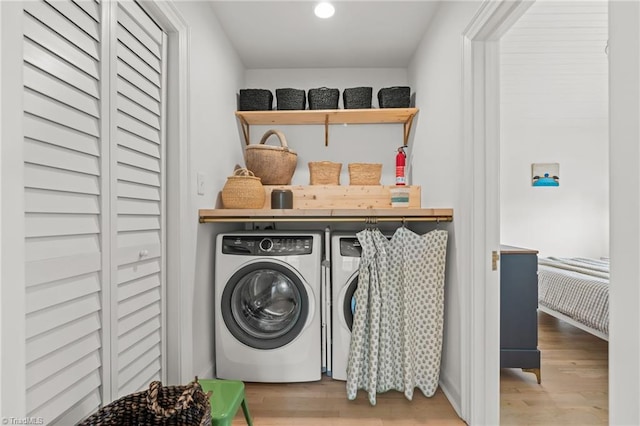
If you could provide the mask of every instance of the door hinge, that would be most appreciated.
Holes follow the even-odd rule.
[[[498,252],[496,251],[492,251],[492,270],[495,271],[497,270],[497,264],[500,258],[500,256]]]

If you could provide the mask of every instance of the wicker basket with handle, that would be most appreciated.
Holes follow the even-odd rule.
[[[263,185],[289,185],[297,164],[297,153],[289,148],[284,134],[278,130],[271,129],[266,132],[261,139],[259,144],[245,146],[245,161],[247,169],[253,172],[255,176],[260,178]],[[280,142],[281,146],[270,146],[265,144],[267,140],[272,135],[276,135]]]
[[[244,168],[237,168],[232,176],[229,176],[222,190],[221,195],[223,207],[233,209],[259,209],[263,208],[265,200],[265,192],[260,180],[260,178],[254,176],[253,172]]]
[[[348,167],[350,179],[350,185],[380,185],[380,181],[382,168],[382,164],[378,163],[350,163]]]
[[[340,185],[340,176],[342,165],[342,163],[338,163],[327,161],[322,161],[318,162],[310,162],[308,163],[310,174],[310,185]]]
[[[116,426],[123,425],[206,426],[211,425],[210,393],[204,393],[196,377],[194,381],[185,386],[162,386],[161,382],[155,381],[150,384],[149,389],[124,396],[103,407],[86,419],[77,425],[82,426]]]

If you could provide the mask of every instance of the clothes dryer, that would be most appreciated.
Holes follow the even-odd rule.
[[[331,306],[331,362],[333,379],[346,381],[347,377],[346,373],[351,339],[351,333],[356,305],[354,296],[358,285],[358,274],[362,249],[355,232],[350,233],[344,232],[333,232],[331,238]],[[387,239],[392,239],[392,233],[387,232],[383,233]]]
[[[361,247],[355,233],[333,233],[331,239],[331,250],[332,316],[331,350],[332,362],[332,378],[336,380],[347,380],[346,372],[355,306],[354,294],[358,283],[358,271],[361,253]]]
[[[251,382],[298,382],[321,380],[321,281],[322,233],[293,231],[248,231],[219,234],[216,241],[215,276],[215,328],[216,374],[218,378],[235,379]]]

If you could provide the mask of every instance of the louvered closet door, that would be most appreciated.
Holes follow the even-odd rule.
[[[47,424],[72,425],[118,396],[147,387],[150,381],[163,378],[164,248],[163,120],[164,34],[135,2],[117,3],[88,0],[58,0],[47,2],[24,2],[23,26],[24,30],[24,152],[26,268],[26,356],[27,416],[42,417]],[[110,32],[106,40],[100,40],[107,27]],[[100,22],[105,17],[114,23]]]
[[[114,243],[112,251],[114,260],[113,278],[115,293],[113,309],[115,316],[112,326],[117,336],[112,348],[112,383],[113,397],[118,397],[147,387],[152,380],[162,380],[163,360],[164,262],[164,182],[163,127],[164,33],[135,2],[121,2],[115,9],[117,24],[114,47],[116,57],[112,62],[112,68],[115,72],[115,86],[111,96],[113,127],[112,165],[113,219],[116,226],[113,231]]]
[[[26,296],[26,358],[27,416],[43,417],[47,424],[71,425],[98,408],[101,402],[101,334],[102,279],[101,264],[101,181],[105,172],[101,169],[100,98],[100,40],[101,30],[99,5],[94,2],[55,1],[51,2],[24,2],[23,25],[24,144]]]

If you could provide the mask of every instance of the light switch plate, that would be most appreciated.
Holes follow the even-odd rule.
[[[197,172],[197,194],[200,195],[204,195],[205,193],[205,174],[201,172]]]

